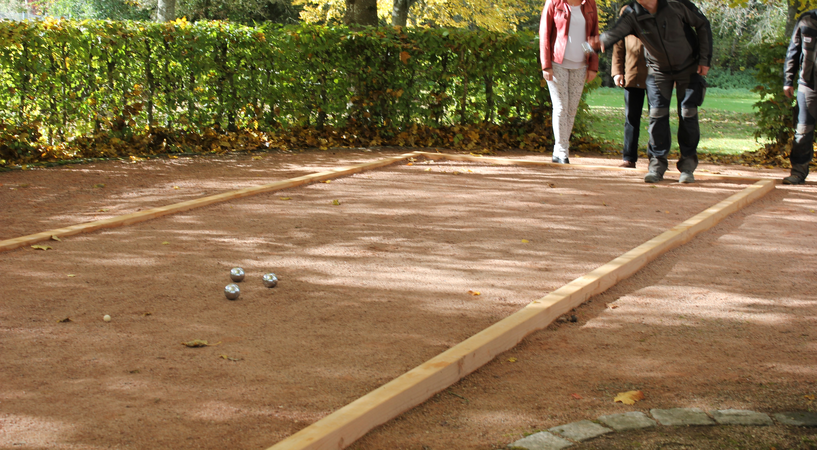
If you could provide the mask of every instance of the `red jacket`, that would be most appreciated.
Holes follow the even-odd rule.
[[[540,26],[540,57],[543,70],[552,68],[552,63],[562,63],[566,47],[570,21],[570,7],[566,0],[547,0],[542,15]],[[599,36],[597,5],[594,0],[582,0],[581,7],[586,23],[586,36]],[[587,70],[598,71],[599,61],[597,53],[592,53],[587,58]]]

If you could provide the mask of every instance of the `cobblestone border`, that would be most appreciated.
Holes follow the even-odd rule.
[[[546,431],[538,432],[518,440],[508,445],[508,449],[541,450],[557,450],[567,448],[582,442],[610,433],[664,426],[703,426],[722,425],[771,426],[776,420],[779,424],[804,427],[817,427],[817,412],[785,412],[769,415],[765,413],[748,410],[729,409],[725,410],[713,410],[708,413],[698,408],[672,408],[670,409],[650,409],[650,416],[642,412],[631,412],[601,416],[595,420],[583,420],[550,428]]]

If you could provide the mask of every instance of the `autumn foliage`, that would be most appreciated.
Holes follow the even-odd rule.
[[[454,29],[428,29],[374,28],[352,31],[347,28],[309,25],[248,27],[223,22],[163,23],[50,20],[46,21],[0,22],[0,165],[82,158],[189,152],[220,152],[272,148],[367,146],[385,145],[456,148],[475,152],[517,147],[542,152],[551,141],[549,95],[540,75],[536,35],[526,32],[512,34]],[[576,129],[582,130],[582,115]]]

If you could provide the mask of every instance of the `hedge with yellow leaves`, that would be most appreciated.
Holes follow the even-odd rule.
[[[371,28],[358,30],[310,25],[249,27],[222,22],[168,23],[50,20],[0,23],[0,165],[92,157],[106,157],[194,151],[228,151],[238,149],[379,145],[444,146],[477,151],[486,148],[525,148],[542,152],[550,143],[550,102],[546,85],[541,79],[536,36],[525,32],[513,34],[455,29],[431,29]],[[582,114],[576,128],[583,130]]]

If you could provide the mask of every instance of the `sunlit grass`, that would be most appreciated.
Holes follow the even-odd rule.
[[[699,110],[699,122],[701,130],[701,139],[698,149],[700,153],[727,154],[737,154],[758,149],[763,143],[756,142],[753,136],[756,126],[752,106],[759,98],[750,91],[709,89],[704,104]],[[598,140],[607,141],[609,147],[620,150],[623,142],[624,106],[624,90],[615,88],[600,88],[587,96],[586,100],[590,108],[590,134]],[[648,140],[648,127],[649,119],[646,104],[642,116],[639,149],[646,151]],[[677,127],[676,102],[673,98],[670,120],[673,136],[672,151],[677,154]]]

